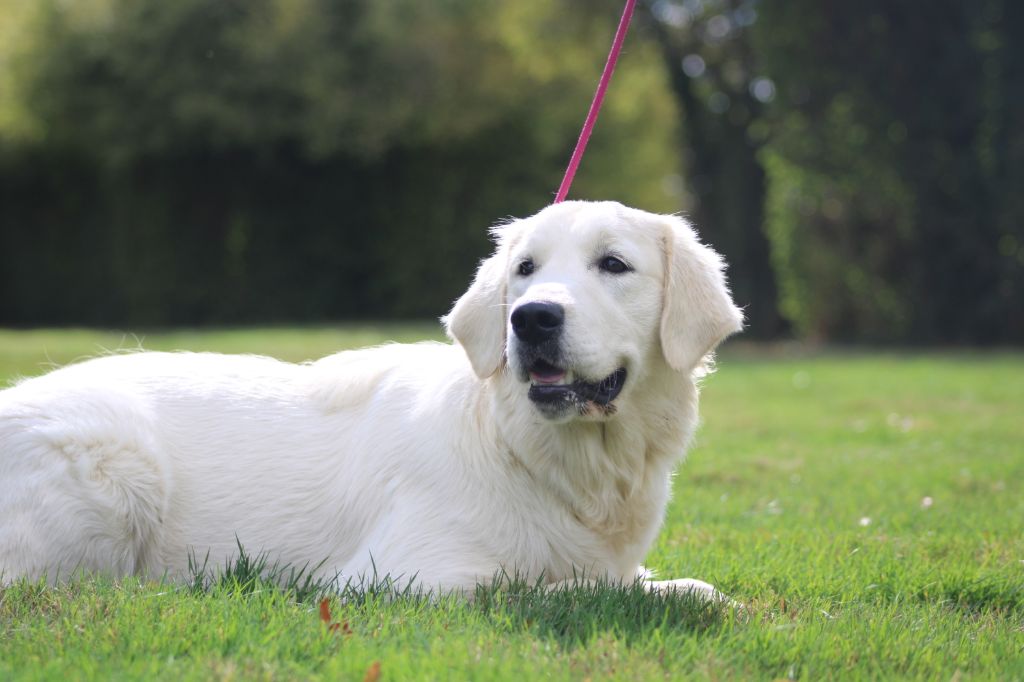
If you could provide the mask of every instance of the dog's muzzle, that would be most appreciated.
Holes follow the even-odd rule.
[[[582,415],[595,406],[609,415],[615,409],[610,405],[621,392],[627,377],[626,368],[620,368],[598,381],[588,381],[563,367],[560,343],[565,317],[564,307],[556,303],[544,301],[532,301],[518,306],[511,314],[510,323],[518,344],[520,364],[525,370],[523,380],[531,381],[528,396],[541,410],[552,415],[562,413],[570,408],[576,408]]]

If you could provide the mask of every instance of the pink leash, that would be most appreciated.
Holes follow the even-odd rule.
[[[635,8],[636,0],[627,0],[602,74],[587,116],[564,176],[553,203],[559,203],[565,200],[592,132],[618,59]]]

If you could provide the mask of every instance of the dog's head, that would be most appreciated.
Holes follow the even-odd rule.
[[[655,372],[675,371],[690,374],[725,337],[741,328],[742,314],[731,301],[718,254],[700,243],[690,226],[681,218],[647,213],[612,202],[567,202],[547,207],[535,216],[495,228],[496,252],[481,264],[471,288],[458,300],[445,320],[449,335],[464,348],[476,374],[483,379],[506,370],[543,415],[551,419],[605,418],[613,414],[619,401],[626,400],[631,389]]]

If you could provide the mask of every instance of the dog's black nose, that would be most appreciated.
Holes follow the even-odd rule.
[[[513,331],[518,338],[526,343],[537,344],[551,339],[561,330],[564,320],[564,310],[562,306],[554,303],[546,302],[531,302],[518,306],[512,313],[510,319]]]

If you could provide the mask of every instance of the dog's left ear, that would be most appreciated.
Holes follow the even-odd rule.
[[[666,223],[664,235],[664,248],[666,257],[664,294],[660,333],[663,354],[669,365],[677,371],[691,371],[725,338],[742,329],[743,315],[731,299],[724,274],[724,261],[714,250],[700,243],[694,231],[686,221],[674,216],[664,216]]]
[[[471,286],[455,303],[449,314],[442,319],[449,337],[461,345],[465,351],[476,374],[481,378],[490,377],[500,368],[505,352],[505,332],[506,322],[505,309],[506,251],[500,245],[495,254],[481,263]]]

